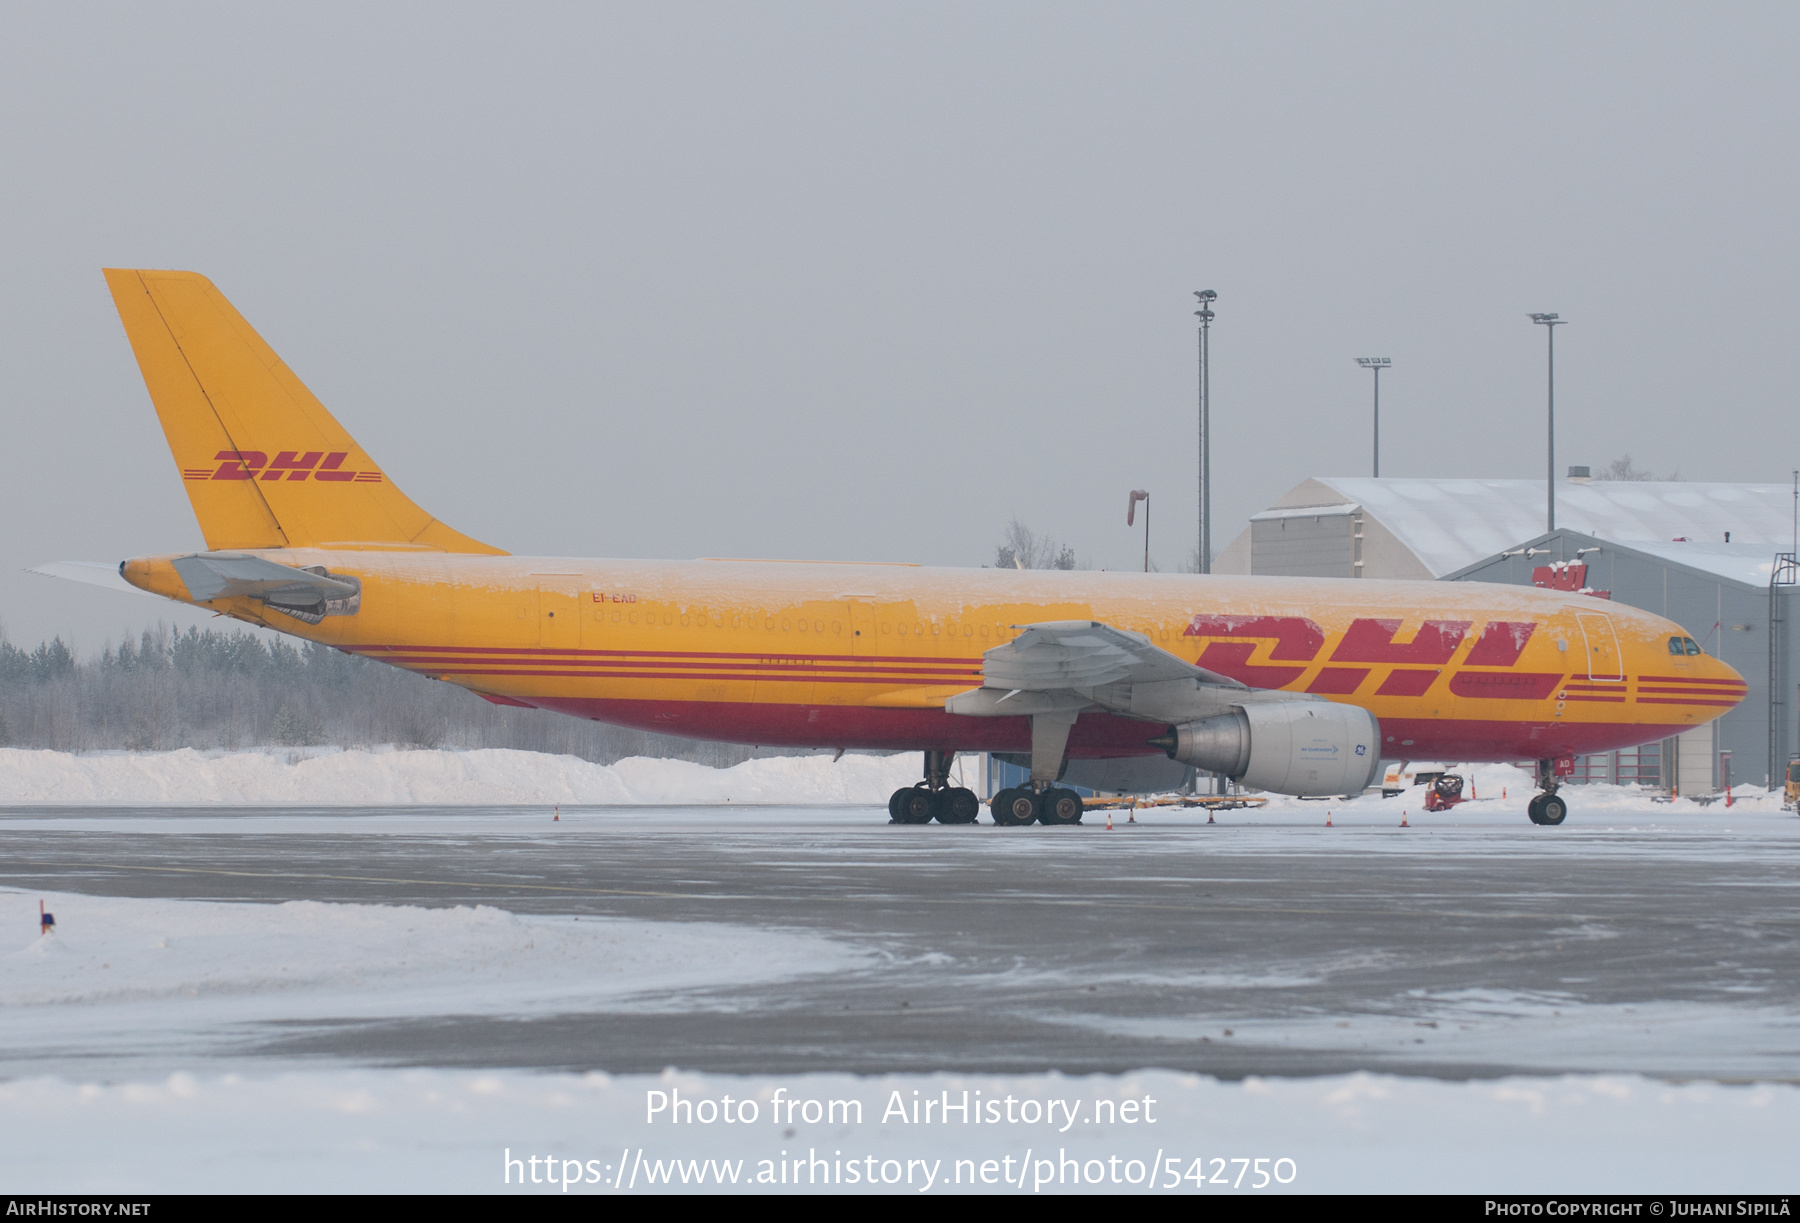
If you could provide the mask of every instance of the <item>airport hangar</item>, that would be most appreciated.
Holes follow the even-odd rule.
[[[1582,591],[1655,612],[1683,625],[1705,650],[1742,672],[1749,690],[1744,702],[1712,724],[1634,751],[1577,758],[1575,781],[1639,782],[1688,795],[1711,794],[1731,781],[1759,784],[1784,777],[1787,759],[1800,753],[1800,667],[1793,630],[1795,490],[1788,485],[1659,481],[1593,481],[1579,466],[1556,486],[1556,530],[1546,531],[1546,485],[1537,480],[1328,477],[1307,479],[1261,513],[1214,560],[1215,573],[1501,582]]]

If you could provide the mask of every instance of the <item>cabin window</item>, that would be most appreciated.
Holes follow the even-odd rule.
[[[1680,656],[1692,656],[1701,655],[1703,651],[1697,642],[1689,636],[1672,636],[1668,641],[1668,649],[1670,654]]]

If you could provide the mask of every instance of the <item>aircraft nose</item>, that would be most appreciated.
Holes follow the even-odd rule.
[[[1747,683],[1743,676],[1732,666],[1716,658],[1709,660],[1712,664],[1710,677],[1719,682],[1719,687],[1724,688],[1733,699],[1733,704],[1741,703],[1747,693]]]

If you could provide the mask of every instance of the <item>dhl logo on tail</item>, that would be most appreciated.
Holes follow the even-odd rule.
[[[348,482],[379,483],[383,478],[378,470],[343,469],[342,465],[349,456],[349,451],[330,452],[310,451],[303,454],[296,451],[278,451],[272,463],[263,451],[219,451],[214,457],[222,462],[215,468],[183,468],[183,480],[253,480],[259,478],[266,482],[280,481],[285,477],[290,483],[311,478],[325,482]]]

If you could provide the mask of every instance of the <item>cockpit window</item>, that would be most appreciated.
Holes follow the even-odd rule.
[[[1686,636],[1672,636],[1668,641],[1668,650],[1671,655],[1682,656],[1693,656],[1702,654],[1701,648],[1695,640]]]

